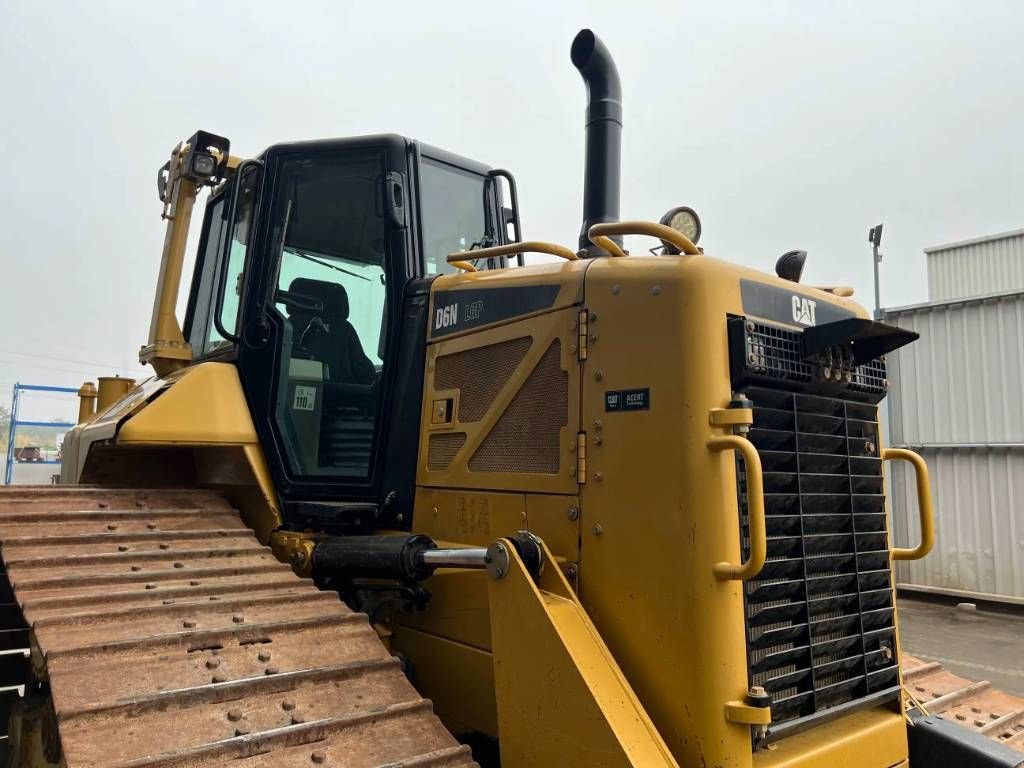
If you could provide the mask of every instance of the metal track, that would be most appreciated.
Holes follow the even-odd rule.
[[[989,681],[972,682],[946,671],[938,662],[926,662],[902,653],[904,687],[922,704],[929,714],[939,714],[961,725],[980,732],[1005,745],[1024,752],[1024,699],[992,688]]]
[[[47,764],[27,753],[45,751],[53,763],[58,749],[67,768],[112,767],[203,768],[230,764],[243,768],[325,765],[452,768],[475,765],[467,748],[458,744],[407,680],[364,616],[347,608],[334,593],[319,591],[310,580],[298,578],[263,546],[219,494],[199,490],[139,490],[60,486],[0,489],[0,544],[5,572],[0,585],[0,683],[26,686],[23,700],[16,689],[0,690],[1,718],[13,706],[12,766]]]

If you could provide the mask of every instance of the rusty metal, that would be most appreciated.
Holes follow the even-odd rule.
[[[1024,752],[1024,699],[992,688],[989,681],[972,682],[949,672],[936,662],[925,662],[903,653],[902,657],[904,686],[922,704],[929,714],[938,714],[961,725],[980,732],[999,742]]]
[[[62,486],[0,489],[0,546],[5,572],[0,580],[0,602],[9,604],[16,620],[0,634],[0,666],[0,687],[29,684],[29,690],[49,691],[49,698],[32,697],[15,706],[12,766],[45,756],[70,768],[159,766],[199,768],[241,759],[244,767],[330,765],[474,766],[469,750],[454,740],[406,678],[363,615],[352,611],[334,593],[319,591],[309,579],[300,578],[262,546],[221,495],[203,490],[133,490]]]

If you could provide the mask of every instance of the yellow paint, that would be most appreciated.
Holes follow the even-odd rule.
[[[117,433],[116,444],[120,446],[223,448],[240,449],[250,476],[241,478],[241,486],[251,485],[251,492],[240,486],[233,491],[244,505],[238,503],[248,524],[253,527],[261,541],[268,542],[270,533],[281,525],[276,492],[248,407],[236,367],[226,363],[206,362],[181,369],[168,377],[162,390],[158,386],[144,387],[140,391],[155,393],[147,403],[122,423]],[[197,469],[200,473],[213,467],[211,455],[206,461],[197,460]]]
[[[750,555],[742,565],[734,565],[729,562],[717,562],[713,570],[717,578],[743,581],[755,579],[763,567],[767,556],[767,546],[763,478],[759,454],[753,444],[744,437],[733,435],[712,437],[707,444],[709,449],[714,452],[735,451],[743,456],[746,475],[749,521]]]
[[[504,542],[510,556],[508,574],[499,579],[489,578],[495,683],[503,768],[524,768],[528,766],[601,766],[605,768],[658,768],[678,765],[559,569],[546,567],[535,584],[510,543]],[[545,549],[547,561],[552,554]]]
[[[499,727],[494,696],[494,674],[491,654],[473,647],[402,626],[394,626],[391,638],[391,647],[410,661],[413,676],[420,691],[430,691],[429,697],[437,714],[452,732],[459,735],[474,732],[495,735]]]
[[[759,752],[754,756],[753,768],[886,768],[904,765],[908,751],[906,728],[902,717],[898,713],[882,708],[850,714],[831,722],[822,724],[810,730],[782,739],[768,750]]]
[[[782,740],[789,763],[771,763],[783,746],[752,753],[751,724],[763,724],[767,715],[746,705],[747,668],[741,579],[753,576],[763,560],[763,517],[757,485],[759,460],[750,443],[733,430],[751,422],[750,409],[732,409],[726,315],[743,313],[740,279],[756,280],[866,316],[866,311],[843,297],[698,255],[589,260],[439,278],[434,286],[445,291],[464,286],[542,284],[557,276],[561,286],[555,305],[545,313],[439,339],[428,345],[418,488],[412,528],[447,541],[479,545],[507,534],[517,515],[552,547],[556,574],[576,574],[581,605],[674,759],[681,764],[745,768],[781,764],[833,767],[828,761],[859,743],[864,768],[889,768],[907,757],[901,713],[881,707]],[[474,448],[503,413],[552,338],[562,342],[562,368],[570,374],[570,403],[559,476],[469,471],[467,464]],[[463,647],[494,650],[500,706],[502,664],[527,675],[520,645],[535,659],[574,653],[581,637],[569,633],[542,649],[530,608],[514,602],[516,622],[508,622],[509,647],[496,635],[497,612],[506,610],[492,586],[489,602],[480,589],[488,584],[478,573],[445,570],[426,583],[436,596],[422,615],[394,619],[414,631],[404,642],[428,645],[427,636]],[[459,423],[459,391],[433,388],[437,357],[521,337],[531,336],[533,346],[479,422]],[[743,451],[751,468],[753,556],[741,565],[734,450]],[[428,436],[448,430],[466,433],[466,443],[446,470],[426,469]],[[606,391],[650,387],[650,411],[605,412]],[[591,765],[577,753],[563,752],[556,734],[551,752],[535,752],[535,764]],[[447,662],[420,651],[420,664],[434,683],[421,687],[425,696],[436,697]],[[559,689],[562,711],[587,698],[569,683]],[[469,705],[455,700],[448,717],[459,723],[474,719]],[[452,423],[437,424],[436,402],[453,399]],[[490,686],[486,677],[460,669],[461,679],[474,688]],[[512,727],[504,712],[498,725],[505,742]],[[544,622],[561,609],[547,601]],[[491,632],[483,632],[484,616],[489,616]]]
[[[593,243],[608,248],[596,239],[603,236],[606,240],[608,235],[618,235],[641,234],[646,235],[670,242],[678,248],[682,254],[698,255],[702,252],[682,233],[663,224],[643,221],[624,221],[595,224],[589,228],[588,235]]]
[[[118,436],[118,444],[245,444],[258,445],[258,439],[239,378],[237,368],[232,364],[209,362],[189,367],[172,385],[137,414],[126,421],[120,429]]]
[[[464,269],[465,260],[468,255],[476,260],[528,253],[536,253],[556,256],[569,261],[574,261],[578,259],[577,254],[564,246],[541,241],[526,241],[473,250],[469,252],[463,251],[453,253],[448,255],[447,259],[449,263]],[[470,271],[477,271],[470,264]]]
[[[882,451],[881,456],[883,460],[901,460],[909,462],[915,470],[916,486],[918,498],[921,540],[917,547],[908,549],[902,548],[893,548],[892,555],[893,560],[915,560],[923,558],[934,546],[934,513],[931,492],[931,485],[927,466],[921,456],[915,452],[903,449],[888,448]]]

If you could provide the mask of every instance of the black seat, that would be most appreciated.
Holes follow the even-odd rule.
[[[289,313],[292,324],[295,343],[328,366],[328,381],[337,383],[369,385],[375,381],[377,371],[371,360],[366,356],[355,330],[349,322],[349,303],[346,289],[338,283],[296,277],[289,286],[289,291],[318,301],[323,305],[322,311],[292,309]]]

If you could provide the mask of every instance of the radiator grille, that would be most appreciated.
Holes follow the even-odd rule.
[[[764,687],[772,699],[769,740],[852,708],[898,700],[898,673],[893,601],[876,409],[888,386],[883,358],[855,364],[857,338],[809,354],[802,330],[732,316],[728,321],[733,392],[752,401],[754,422],[748,436],[758,451],[764,473],[768,560],[757,579],[744,583],[749,683]],[[744,556],[749,550],[743,461],[737,461]]]
[[[758,579],[744,584],[750,684],[763,686],[772,697],[773,728],[860,699],[893,689],[898,683],[893,604],[878,435],[877,406],[842,399],[752,387],[742,390],[753,403],[754,424],[748,436],[757,449],[763,466],[769,558]],[[748,548],[744,473],[740,462],[740,505],[745,554]]]
[[[471,471],[483,471],[556,474],[560,471],[560,449],[561,429],[568,424],[568,395],[569,373],[561,368],[561,349],[559,339],[554,339],[524,384],[468,463]]]
[[[435,390],[454,389],[460,390],[458,420],[463,423],[479,421],[485,415],[498,393],[508,381],[525,356],[531,345],[531,337],[522,337],[441,356],[437,359],[434,386]]]

